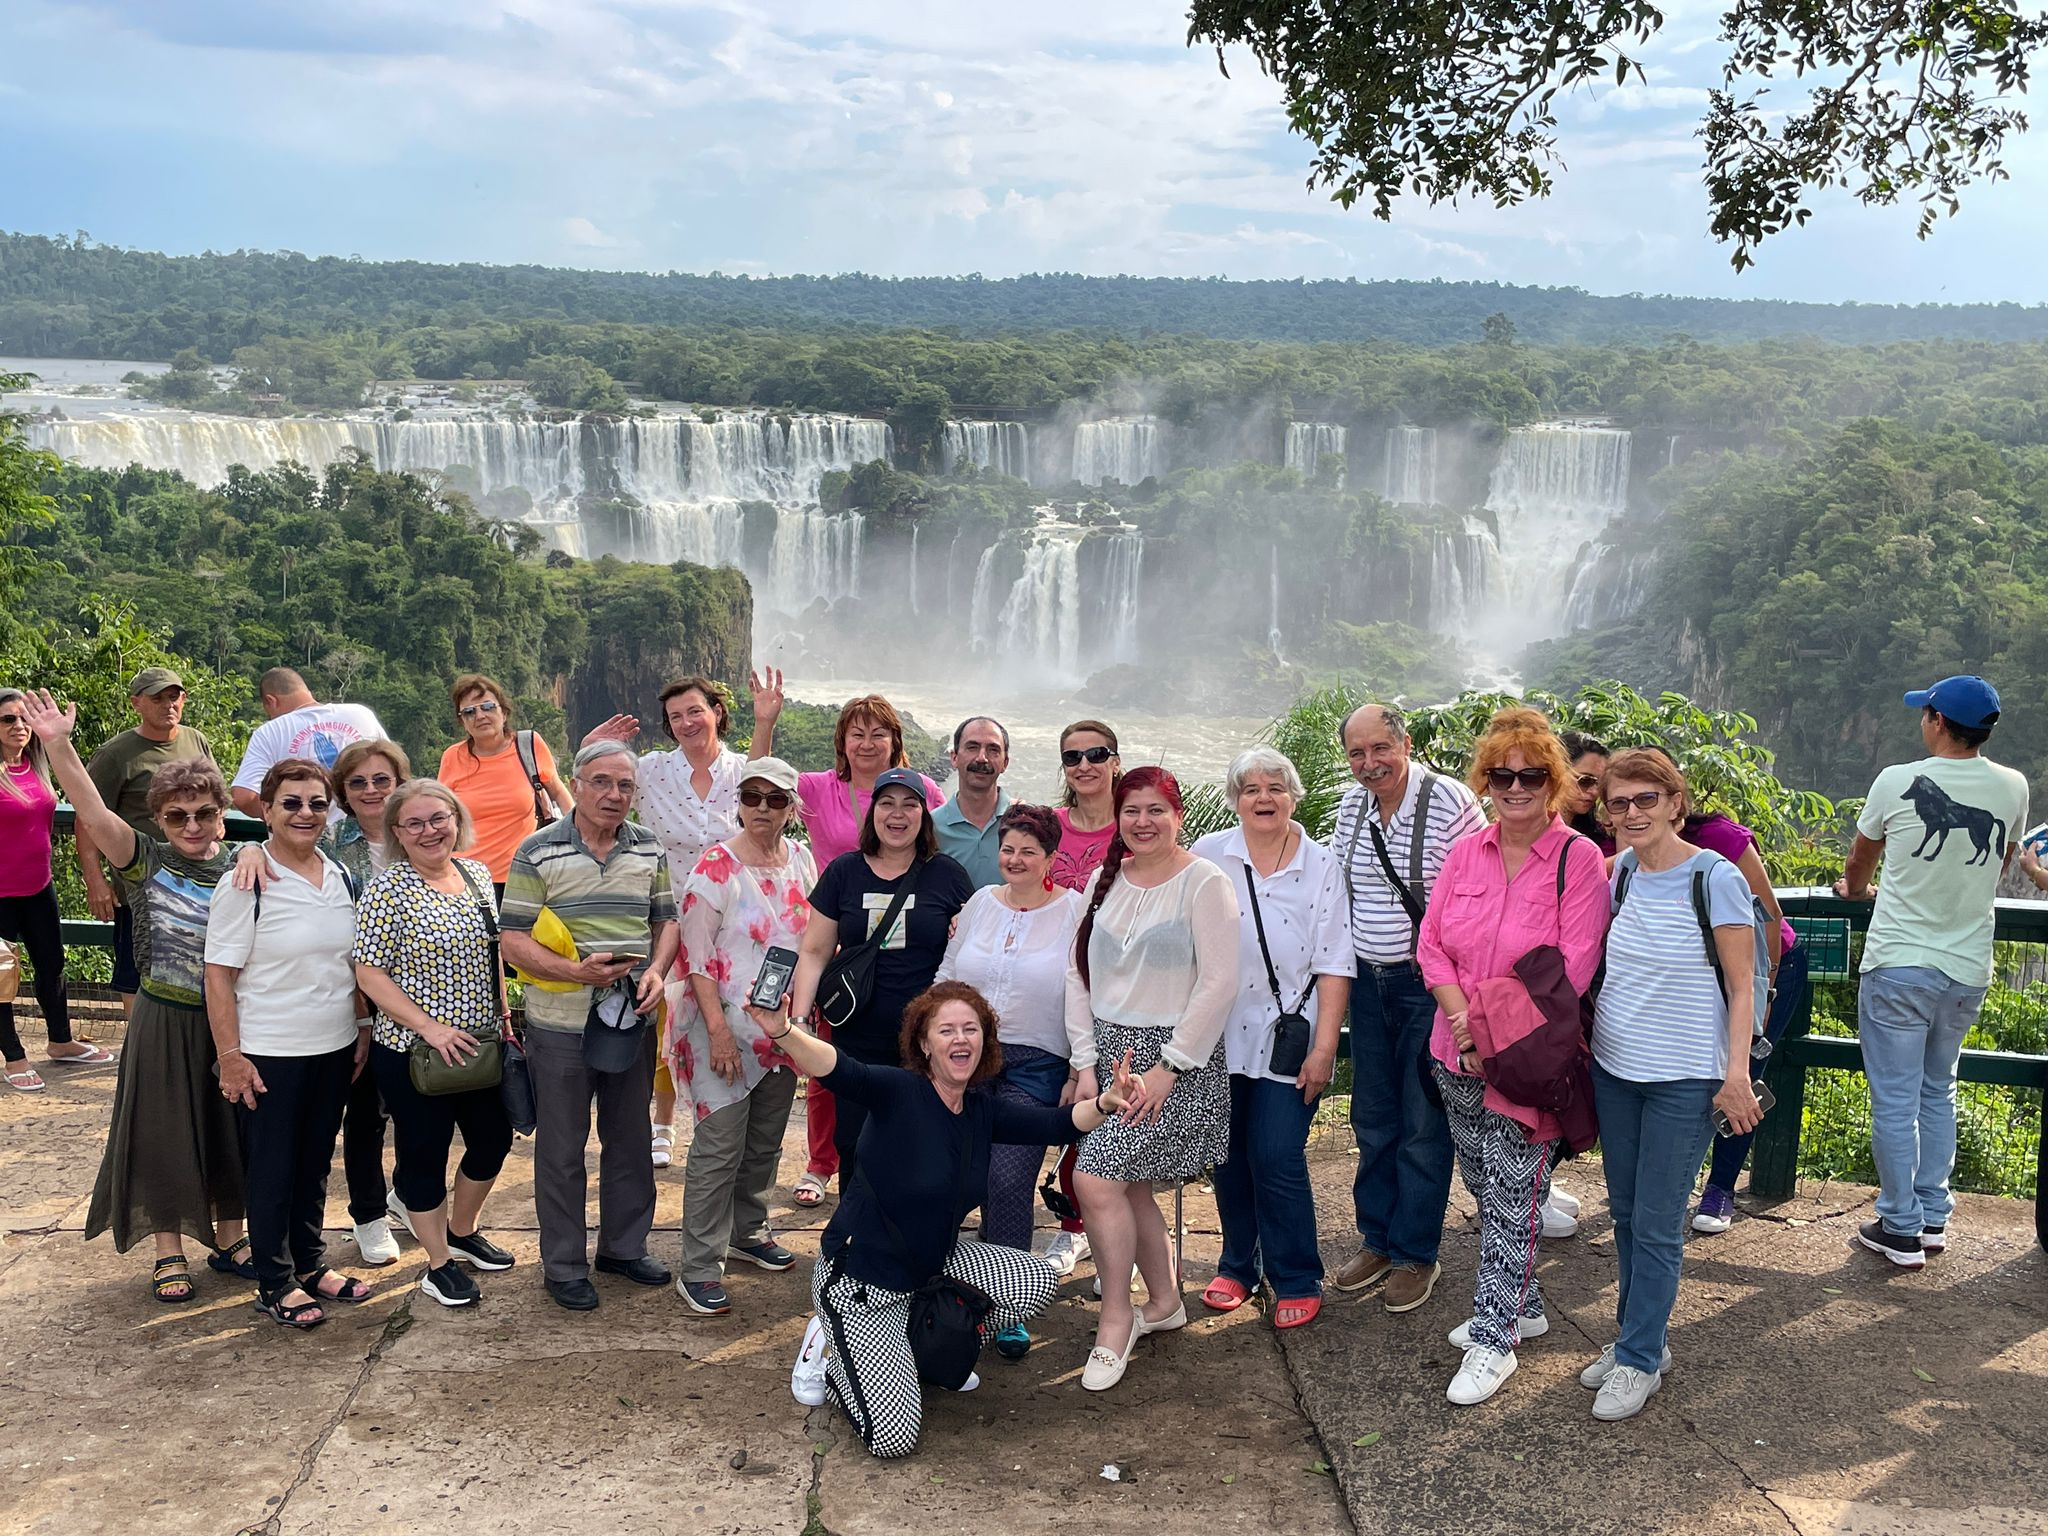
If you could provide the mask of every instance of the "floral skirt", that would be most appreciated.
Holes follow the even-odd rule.
[[[1077,1168],[1094,1176],[1120,1182],[1183,1181],[1228,1158],[1230,1090],[1223,1043],[1220,1038],[1206,1065],[1179,1075],[1157,1120],[1136,1125],[1115,1117],[1086,1136],[1081,1144]],[[1168,1029],[1132,1027],[1095,1020],[1097,1092],[1110,1086],[1115,1065],[1129,1051],[1135,1076],[1157,1065],[1172,1033]]]

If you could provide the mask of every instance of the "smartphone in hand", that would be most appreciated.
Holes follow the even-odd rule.
[[[781,947],[772,947],[767,950],[762,967],[747,998],[749,1006],[767,1011],[779,1010],[793,980],[793,973],[799,957],[794,951]]]
[[[1752,1089],[1762,1111],[1766,1113],[1775,1105],[1775,1096],[1764,1081],[1757,1080],[1752,1082]],[[1711,1117],[1716,1136],[1727,1137],[1734,1134],[1731,1124],[1723,1110],[1716,1105]]]

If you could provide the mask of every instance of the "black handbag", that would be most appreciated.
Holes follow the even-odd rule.
[[[439,1096],[502,1087],[505,1072],[506,1046],[502,1024],[500,1037],[473,1037],[477,1050],[451,1067],[425,1039],[416,1036],[408,1051],[408,1076],[415,1091],[424,1096]],[[490,959],[491,1012],[496,1016],[500,1007],[500,957],[499,932],[495,916],[467,870],[458,860],[455,866],[474,899],[487,935]]]
[[[509,1031],[503,1042],[503,1061],[501,1091],[508,1117],[514,1131],[520,1135],[532,1135],[537,1127],[537,1106],[529,1062],[522,1045]]]
[[[880,923],[862,943],[843,949],[826,965],[820,977],[814,1003],[817,1012],[832,1029],[842,1029],[861,1013],[872,996],[875,970],[880,950],[916,883],[924,861],[916,861],[904,875]]]
[[[958,1391],[973,1372],[982,1347],[982,1324],[995,1303],[979,1288],[941,1272],[928,1279],[911,1294],[907,1327],[911,1350],[920,1380],[950,1391]],[[862,1168],[855,1175],[871,1207],[900,1251],[909,1249]]]

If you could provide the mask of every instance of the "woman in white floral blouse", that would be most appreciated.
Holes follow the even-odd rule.
[[[768,1224],[767,1196],[772,1187],[797,1082],[792,1063],[765,1036],[744,1007],[771,946],[795,951],[810,918],[806,896],[818,876],[810,850],[785,835],[796,808],[797,772],[778,757],[748,762],[738,792],[740,831],[704,851],[684,886],[681,916],[692,1010],[673,1007],[669,1062],[675,1083],[693,1102],[695,1123],[686,1164],[679,1291],[692,1311],[712,1316],[731,1310],[722,1282],[726,1258],[735,1258],[775,1272],[791,1267],[795,1257],[775,1241]]]

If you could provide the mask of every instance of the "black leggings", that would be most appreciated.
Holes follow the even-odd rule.
[[[47,885],[38,893],[20,897],[0,897],[0,938],[21,946],[34,970],[34,993],[44,1017],[49,1041],[56,1045],[73,1040],[64,975],[65,958],[61,940],[60,914],[53,885]],[[0,1058],[9,1061],[24,1059],[26,1052],[15,1026],[12,1002],[0,1003]]]
[[[437,1210],[448,1196],[447,1161],[456,1129],[462,1130],[465,1148],[459,1169],[464,1178],[484,1184],[496,1178],[511,1148],[514,1135],[499,1086],[448,1095],[420,1095],[411,1084],[407,1055],[373,1042],[370,1057],[392,1126],[395,1161],[392,1185],[406,1211]]]
[[[247,1183],[247,1231],[262,1297],[272,1301],[324,1265],[323,1218],[334,1148],[350,1086],[355,1046],[309,1056],[248,1056],[266,1086],[252,1110],[237,1105],[236,1114]]]

